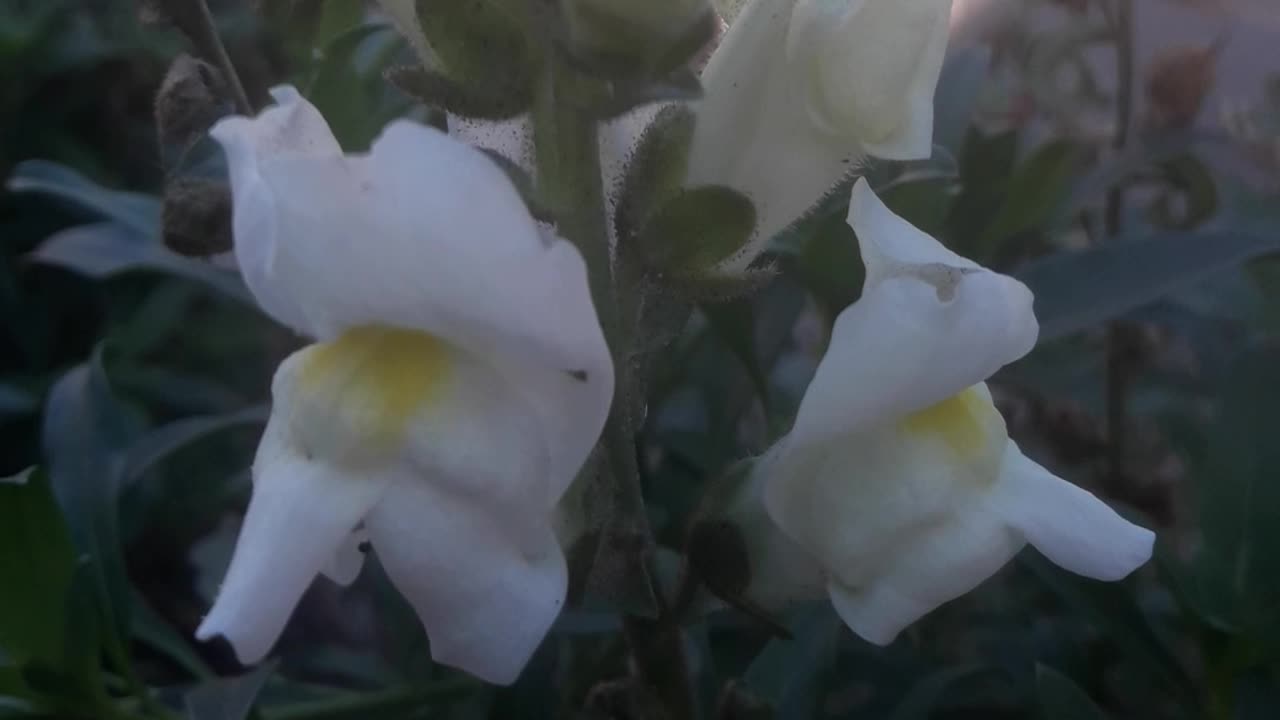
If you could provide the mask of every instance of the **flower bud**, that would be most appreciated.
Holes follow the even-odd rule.
[[[699,17],[709,9],[707,0],[647,0],[643,3],[632,0],[565,0],[563,5],[571,36],[607,48],[618,32],[671,39],[682,33]]]
[[[689,184],[726,185],[746,195],[756,207],[759,223],[752,246],[723,269],[736,271],[749,264],[769,238],[792,223],[851,171],[864,154],[892,160],[922,160],[932,154],[933,97],[945,54],[952,0],[898,0],[892,3],[849,0],[752,0],[736,19],[702,74],[706,97],[696,106],[698,121],[690,158]]]
[[[213,123],[233,108],[228,99],[226,84],[218,70],[208,63],[183,53],[172,62],[158,91],[154,104],[154,113],[158,136],[162,148],[175,148],[180,152],[184,152],[204,137]]]
[[[183,179],[170,182],[165,191],[162,214],[163,242],[170,249],[184,256],[205,257],[232,250],[232,200],[230,187],[225,182],[194,179]]]
[[[1205,98],[1213,87],[1217,50],[1216,44],[1205,47],[1181,47],[1172,49],[1157,57],[1147,71],[1146,80],[1146,93],[1151,122],[1162,128],[1186,128],[1193,124],[1201,109]]]

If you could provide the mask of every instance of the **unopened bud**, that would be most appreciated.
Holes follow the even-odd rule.
[[[198,179],[183,179],[170,182],[165,192],[162,219],[164,245],[184,256],[205,257],[232,250],[232,198],[229,186],[223,182]]]
[[[1217,51],[1217,44],[1204,47],[1185,47],[1173,49],[1157,57],[1147,71],[1146,90],[1150,120],[1158,128],[1187,128],[1195,121],[1214,82]]]
[[[155,120],[161,148],[177,148],[182,152],[202,139],[214,122],[231,111],[232,106],[228,99],[227,87],[219,71],[208,63],[183,53],[173,61],[158,91],[154,105]]]
[[[664,54],[674,44],[680,44],[681,38],[694,32],[694,47],[683,48],[676,64],[690,60],[701,48],[705,40],[714,35],[719,24],[707,0],[646,0],[640,3],[633,0],[562,0],[563,11],[573,45],[589,54],[617,58],[651,56]],[[706,23],[707,32],[698,29],[699,23]]]

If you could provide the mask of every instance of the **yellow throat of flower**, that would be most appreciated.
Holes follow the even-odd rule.
[[[902,425],[907,432],[917,435],[931,435],[939,437],[959,456],[966,459],[974,459],[989,447],[995,422],[1003,431],[1003,420],[984,394],[971,387],[943,401],[912,414],[903,420]]]
[[[407,425],[416,412],[429,405],[448,379],[454,356],[448,344],[425,332],[374,325],[352,328],[333,341],[313,346],[299,364],[291,424],[295,439],[309,452],[338,462],[351,463],[385,454],[401,444]]]

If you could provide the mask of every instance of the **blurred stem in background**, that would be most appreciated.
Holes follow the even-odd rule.
[[[1133,329],[1123,321],[1114,321],[1107,325],[1105,350],[1106,360],[1105,397],[1108,456],[1106,481],[1113,494],[1123,485],[1126,474],[1128,398],[1134,373]],[[1110,5],[1104,4],[1112,30],[1116,55],[1117,90],[1115,104],[1115,122],[1113,148],[1118,155],[1126,149],[1132,135],[1135,79],[1135,56],[1132,0],[1115,0]],[[1108,193],[1105,210],[1105,227],[1106,241],[1112,241],[1122,233],[1126,191],[1123,182],[1116,184]]]

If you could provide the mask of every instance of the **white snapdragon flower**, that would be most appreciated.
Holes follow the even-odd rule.
[[[725,267],[729,271],[749,265],[769,238],[792,223],[853,170],[864,155],[896,160],[926,159],[932,152],[933,98],[945,55],[951,0],[752,0],[736,18],[702,74],[705,97],[695,105],[697,124],[691,152],[688,181],[692,185],[726,185],[748,196],[757,208],[755,240]]]
[[[318,341],[284,360],[273,382],[274,408],[253,465],[253,494],[234,556],[216,603],[198,630],[198,637],[226,636],[245,663],[266,655],[317,572],[350,582],[361,567],[358,545],[367,540],[397,587],[409,599],[430,636],[433,658],[496,683],[513,682],[561,609],[566,587],[566,562],[550,526],[553,508],[595,445],[614,392],[612,362],[592,305],[583,261],[574,246],[542,234],[505,174],[483,153],[430,128],[403,121],[390,124],[366,155],[344,155],[322,116],[291,87],[273,90],[277,104],[254,118],[226,118],[211,130],[228,157],[233,192],[235,253],[246,283],[263,308],[279,321]]]
[[[1026,458],[1011,439],[983,381],[999,368],[1031,351],[1039,334],[1030,292],[1022,283],[961,258],[887,209],[863,180],[853,190],[849,219],[858,236],[867,273],[862,298],[838,316],[828,349],[803,399],[792,432],[757,462],[746,490],[731,511],[746,531],[753,567],[752,596],[763,605],[776,605],[825,591],[840,616],[859,635],[880,645],[890,642],[903,628],[941,604],[967,592],[992,575],[1029,542],[1052,561],[1073,572],[1104,580],[1122,579],[1150,558],[1154,534],[1125,520],[1097,498]],[[769,527],[751,497],[766,510],[776,527]]]

